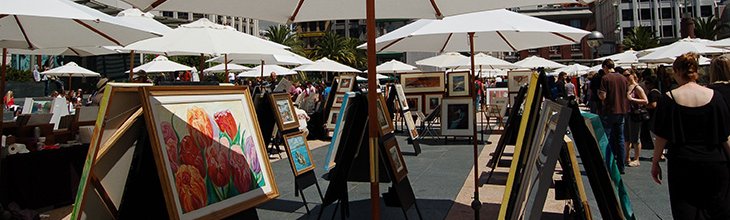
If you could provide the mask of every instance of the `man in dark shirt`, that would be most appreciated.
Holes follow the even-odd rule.
[[[561,98],[565,99],[567,96],[566,90],[565,87],[565,80],[567,73],[565,72],[560,72],[558,76],[557,83],[556,82],[557,92],[557,97],[554,98]]]
[[[611,59],[605,59],[602,64],[602,68],[606,74],[602,77],[600,87],[598,93],[600,101],[602,99],[603,106],[599,112],[606,134],[609,138],[609,145],[613,152],[620,172],[624,174],[626,151],[624,145],[624,119],[629,110],[628,91],[628,82],[626,78],[614,70],[615,64]]]
[[[604,69],[601,69],[591,78],[589,86],[591,95],[590,96],[590,109],[591,113],[598,114],[599,109],[602,107],[601,101],[598,96],[598,90],[600,87],[601,83],[601,79],[605,74],[603,70]]]

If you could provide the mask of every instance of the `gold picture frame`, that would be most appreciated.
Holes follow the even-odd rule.
[[[299,123],[293,103],[290,94],[285,92],[283,93],[271,93],[269,96],[271,105],[274,110],[278,126],[281,131],[284,131],[297,128],[299,127]]]
[[[226,87],[214,86],[157,86],[142,89],[141,97],[151,144],[170,219],[220,219],[254,207],[279,196],[279,192],[261,133],[252,100],[247,87],[235,86]]]
[[[454,97],[461,96],[470,96],[471,88],[471,76],[468,71],[459,71],[457,72],[451,72],[447,74],[448,78],[448,96]]]
[[[377,111],[378,109],[377,117],[379,128],[380,126],[381,135],[383,135],[391,133],[394,131],[394,127],[387,108],[386,109],[385,100],[383,96],[379,94],[378,96],[379,96],[377,103]]]
[[[401,83],[403,87],[405,93],[413,93],[436,92],[443,92],[445,83],[444,72],[432,72],[430,73],[402,73],[400,76]]]
[[[292,170],[295,176],[298,176],[304,173],[314,169],[316,167],[312,159],[311,152],[308,145],[306,137],[302,131],[301,131],[289,134],[286,134],[283,136],[286,150]]]
[[[383,142],[384,152],[390,165],[391,170],[390,170],[393,175],[395,181],[400,182],[406,177],[408,172],[406,164],[401,151],[395,138],[393,137],[388,139]]]

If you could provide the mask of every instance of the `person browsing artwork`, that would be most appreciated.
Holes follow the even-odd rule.
[[[625,165],[624,160],[626,153],[624,145],[624,130],[625,116],[629,111],[629,102],[627,97],[628,89],[628,80],[623,76],[616,72],[614,63],[611,59],[607,59],[602,62],[602,67],[605,74],[601,79],[600,87],[598,90],[598,96],[602,103],[602,107],[599,112],[606,134],[609,139],[609,145],[614,154],[620,173],[624,173]],[[619,68],[621,72],[624,71]]]
[[[678,87],[663,94],[657,106],[654,130],[656,137],[652,162],[651,175],[656,183],[663,184],[662,170],[659,164],[664,148],[668,148],[667,161],[668,185],[672,214],[675,219],[730,219],[730,166],[728,156],[730,128],[730,112],[721,93],[697,84],[698,75],[698,55],[694,53],[688,53],[677,57],[673,64],[673,78],[678,83]]]

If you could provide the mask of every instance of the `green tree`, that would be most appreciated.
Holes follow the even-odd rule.
[[[363,67],[365,62],[364,53],[356,48],[361,42],[356,39],[342,37],[333,32],[328,32],[321,38],[320,38],[315,46],[312,50],[310,56],[311,59],[319,59],[325,57],[340,63],[360,69]]]
[[[723,30],[730,27],[727,23],[721,23],[717,18],[713,16],[714,17],[702,18],[698,18],[694,19],[695,27],[695,34],[697,38],[707,39],[712,40],[716,40],[717,35]]]
[[[296,53],[301,55],[305,55],[304,47],[303,46],[303,42],[299,39],[298,34],[290,29],[289,26],[281,25],[276,26],[270,26],[263,35],[273,42],[288,46],[290,47],[292,51]]]
[[[642,50],[652,48],[659,46],[659,39],[654,33],[651,28],[645,27],[635,27],[624,37],[623,44],[625,48],[630,48],[636,50]]]

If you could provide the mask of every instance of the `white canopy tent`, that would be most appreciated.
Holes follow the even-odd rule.
[[[459,54],[461,53],[455,52],[447,52],[436,56],[416,61],[417,66],[418,65],[429,66],[440,68],[445,68],[450,64],[455,62],[461,59],[465,59],[469,57]]]
[[[562,68],[559,68],[548,74],[549,75],[554,76],[552,75],[556,76],[561,72],[565,72],[569,75],[574,76],[588,73],[589,72],[591,68],[583,65],[577,64],[573,64]]]
[[[292,69],[296,71],[309,72],[330,72],[359,73],[363,71],[361,71],[346,65],[337,62],[324,57],[310,64],[306,64]]]
[[[543,67],[547,69],[552,69],[565,67],[566,65],[561,64],[541,57],[535,56],[531,56],[524,59],[514,63],[514,65],[518,66],[523,68],[534,69],[541,67]]]
[[[59,67],[42,72],[41,74],[48,76],[64,77],[68,77],[69,81],[69,89],[72,89],[71,77],[100,77],[101,74],[92,71],[85,68],[79,66],[74,62],[71,62]]]
[[[166,72],[187,71],[192,71],[194,68],[187,66],[171,61],[165,56],[158,56],[150,62],[146,63],[134,68],[133,72],[145,71],[147,73],[161,73]],[[126,71],[127,73],[130,71]]]
[[[516,69],[520,67],[513,64],[509,62],[483,53],[479,53],[474,56],[474,65],[480,69]],[[460,67],[468,67],[471,65],[471,61],[470,57],[466,57],[445,66],[457,68]]]
[[[652,63],[669,63],[673,62],[676,57],[689,52],[693,52],[697,53],[701,55],[716,54],[720,54],[730,52],[729,50],[721,49],[721,48],[706,46],[710,43],[706,40],[700,39],[683,39],[669,45],[657,48],[653,50],[649,53],[643,56],[639,57],[639,62]]]
[[[252,68],[232,63],[228,63],[230,64],[227,64],[227,70],[230,72],[242,72],[247,71],[252,69]],[[225,72],[226,70],[225,64],[222,63],[203,70],[204,73],[216,73]]]
[[[276,65],[264,65],[263,70],[262,69],[261,65],[255,67],[248,71],[244,72],[238,74],[237,77],[241,78],[242,77],[252,78],[259,77],[271,77],[273,72],[274,73],[278,76],[289,75],[296,75],[297,73],[296,71],[283,67]]]
[[[638,51],[633,50],[629,50],[615,54],[594,59],[596,61],[602,61],[608,59],[610,59],[614,61],[614,63],[619,64],[638,64]]]
[[[377,73],[393,73],[414,72],[418,71],[417,67],[401,62],[397,60],[393,59],[393,60],[385,62],[377,66],[376,69]]]

